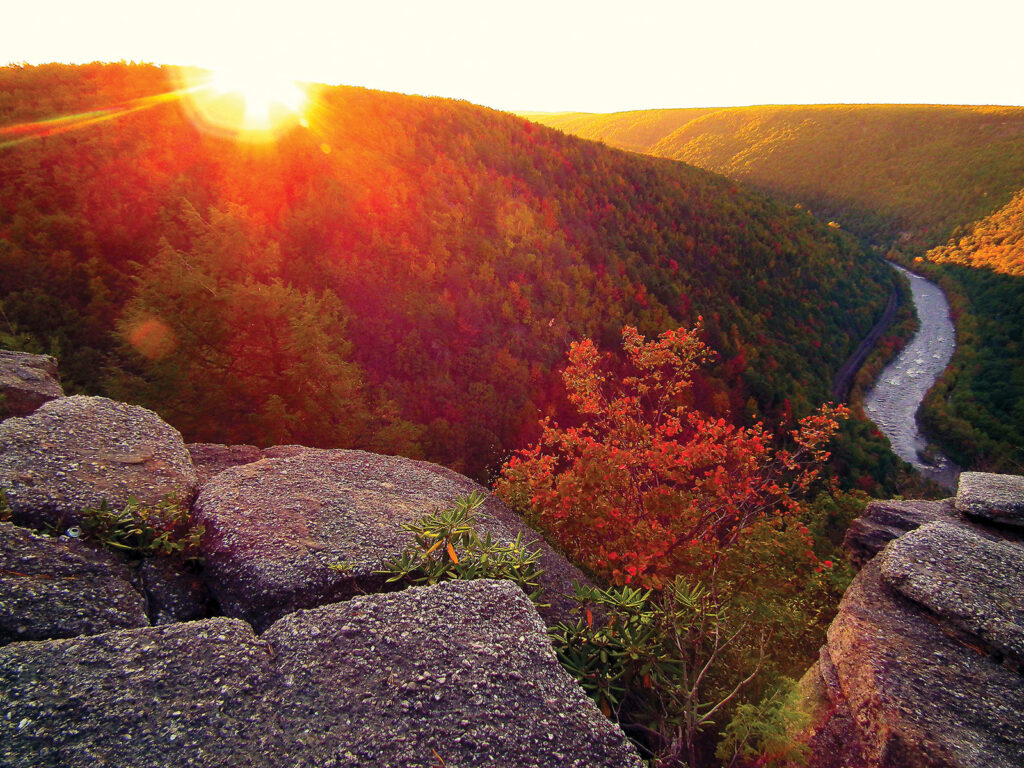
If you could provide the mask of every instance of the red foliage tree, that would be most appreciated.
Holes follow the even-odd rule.
[[[738,542],[757,522],[785,517],[798,509],[794,497],[808,488],[828,454],[824,448],[847,413],[844,407],[827,405],[801,421],[783,449],[761,424],[742,428],[692,409],[692,375],[712,354],[699,338],[700,327],[668,331],[648,343],[632,326],[622,329],[626,371],[617,376],[590,339],[572,345],[564,378],[570,402],[579,415],[579,426],[563,427],[545,419],[539,441],[507,461],[496,491],[513,504],[528,508],[571,558],[609,581],[658,588],[677,573],[695,574],[716,564],[720,552]]]

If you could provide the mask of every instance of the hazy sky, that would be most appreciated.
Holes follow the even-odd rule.
[[[736,1],[590,1],[398,0],[241,2],[212,0],[51,0],[8,4],[0,31],[0,64],[129,60],[216,67],[242,64],[275,68],[297,79],[451,97],[508,110],[603,111],[665,107],[808,103],[911,103],[1024,104],[1024,58],[1020,36],[1024,26],[1024,0],[974,0],[970,2],[875,0],[841,3],[828,0]]]

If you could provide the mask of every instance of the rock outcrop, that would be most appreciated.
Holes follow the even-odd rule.
[[[870,505],[859,531],[877,530],[881,553],[866,563],[846,592],[817,662],[800,683],[813,724],[802,736],[809,747],[811,768],[1017,768],[1024,763],[1024,689],[1024,548],[1014,530],[981,526],[948,501]],[[855,532],[851,539],[862,555],[869,537]],[[894,530],[912,529],[883,542],[886,524]],[[1005,521],[1008,517],[999,510],[985,516]],[[1012,508],[1015,499],[1003,500],[993,506]]]
[[[156,503],[170,494],[188,502],[197,488],[196,474],[179,433],[150,410],[98,397],[72,396],[50,401],[26,418],[9,418],[0,423],[0,486],[4,491],[15,522],[31,526],[68,526],[80,521],[82,510],[98,507],[104,500],[114,507],[124,506],[132,496],[143,503]]]
[[[381,568],[410,545],[413,536],[400,527],[436,510],[450,508],[457,499],[484,489],[460,475],[428,463],[356,451],[306,449],[286,458],[266,459],[221,471],[205,484],[194,505],[195,520],[205,528],[201,546],[206,562],[207,582],[225,614],[248,620],[258,629],[295,610],[337,601],[385,588]],[[553,602],[548,616],[566,617],[572,605],[573,582],[586,579],[531,531],[525,541],[543,551],[545,599]],[[479,534],[490,534],[498,541],[509,542],[526,527],[498,500],[491,495],[477,513]]]
[[[126,628],[148,626],[144,598],[134,587],[129,569],[113,555],[64,537],[58,539],[40,535],[8,523],[0,523],[0,644],[23,640],[70,637]]]
[[[203,485],[212,477],[229,468],[254,462],[264,458],[262,451],[258,447],[250,445],[229,445],[205,443],[194,443],[185,445],[196,472],[199,484]]]
[[[559,666],[535,610],[519,589],[506,581],[450,582],[391,594],[369,596],[289,615],[257,637],[246,622],[225,618],[42,643],[17,643],[0,650],[0,697],[6,717],[0,718],[0,763],[11,766],[161,765],[166,766],[402,766],[406,768],[460,766],[639,768],[643,763],[615,726],[607,721]]]
[[[57,362],[52,356],[0,350],[0,418],[29,415],[46,402],[65,396],[57,377]]]
[[[557,663],[544,623],[526,596],[511,582],[484,580],[364,595],[383,586],[378,569],[412,540],[400,526],[483,488],[457,473],[423,462],[350,451],[183,444],[179,434],[150,411],[100,398],[61,396],[26,417],[0,422],[0,486],[7,504],[0,509],[0,554],[0,745],[0,766],[403,766],[642,767],[637,751]],[[189,504],[193,523],[207,527],[200,546],[207,562],[201,570],[179,555],[165,559],[118,556],[79,539],[92,507],[123,508],[131,497],[152,505],[171,494]],[[476,512],[481,532],[506,543],[522,533],[526,544],[541,551],[549,619],[568,617],[573,581],[585,578],[494,496]]]
[[[862,567],[880,552],[889,542],[918,527],[932,521],[957,522],[959,517],[951,500],[939,501],[915,500],[895,500],[891,501],[874,501],[868,504],[863,514],[852,522],[846,533],[844,544],[853,565],[858,568]]]
[[[1020,476],[969,472],[964,472],[961,476],[955,499],[955,505],[958,510],[968,515],[1001,524],[1020,527],[1024,527],[1024,477]]]

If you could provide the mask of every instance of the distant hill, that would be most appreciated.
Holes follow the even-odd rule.
[[[828,106],[766,106],[701,110],[666,110],[586,116],[574,114],[533,117],[539,122],[614,146],[687,162],[749,183],[813,210],[820,218],[837,220],[843,227],[874,242],[887,244],[899,238],[929,246],[942,243],[956,226],[968,224],[1005,204],[1024,183],[1024,108],[874,105],[836,105]],[[656,138],[654,126],[665,133]]]
[[[799,416],[827,397],[833,374],[882,311],[894,281],[889,269],[847,237],[800,211],[718,176],[677,163],[613,151],[508,115],[469,104],[338,87],[316,89],[306,121],[269,145],[245,145],[200,129],[175,98],[129,101],[172,89],[166,70],[146,66],[98,65],[0,68],[0,342],[59,355],[70,390],[111,394],[152,406],[194,441],[306,444],[357,447],[429,458],[478,475],[535,435],[538,416],[560,412],[559,368],[571,342],[588,335],[611,349],[625,323],[649,334],[703,318],[708,341],[722,353],[716,368],[696,388],[702,405],[734,420]]]
[[[647,154],[655,144],[681,126],[712,112],[717,109],[690,108],[686,109],[663,109],[632,111],[608,114],[582,113],[519,113],[522,117],[580,137],[604,142],[614,147]]]

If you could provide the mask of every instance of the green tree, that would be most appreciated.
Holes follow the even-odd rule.
[[[191,439],[266,444],[294,442],[315,446],[346,447],[366,442],[370,416],[359,367],[350,360],[351,345],[346,336],[347,314],[339,299],[330,291],[303,294],[278,278],[279,257],[276,243],[267,237],[259,221],[237,206],[224,211],[212,209],[207,220],[186,203],[180,213],[184,229],[181,248],[164,239],[157,254],[137,276],[135,292],[118,326],[135,366],[135,374],[121,372],[114,383],[118,393],[157,409]]]

